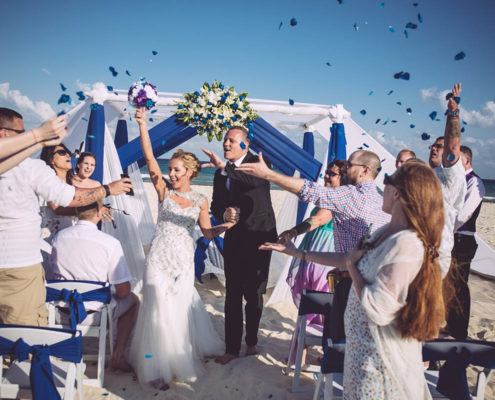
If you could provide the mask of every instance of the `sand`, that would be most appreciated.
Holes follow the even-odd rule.
[[[292,374],[289,378],[282,374],[283,361],[287,354],[297,313],[295,306],[291,303],[279,303],[265,308],[261,322],[259,338],[260,355],[248,357],[241,356],[225,366],[218,365],[211,360],[206,360],[204,364],[206,371],[195,383],[173,383],[168,391],[159,391],[148,386],[140,386],[132,373],[113,372],[108,366],[105,371],[105,388],[84,387],[85,399],[173,399],[308,399],[312,399],[312,393],[296,394],[291,393]],[[471,273],[470,283],[472,302],[469,336],[473,338],[495,341],[495,281],[489,281]],[[223,311],[225,288],[216,280],[205,280],[204,285],[196,283],[196,287],[207,309],[220,336],[224,338]],[[485,203],[478,219],[478,230],[481,237],[495,248],[495,203]],[[272,201],[276,214],[280,209],[286,193],[282,191],[272,190]],[[150,184],[145,184],[153,214],[156,218],[157,203],[155,191]],[[487,384],[486,398],[495,398],[495,373]],[[203,186],[193,187],[211,198],[211,187]],[[302,384],[312,387],[311,374],[303,374]],[[468,376],[473,383],[473,371],[469,371]],[[271,293],[271,288],[267,294],[266,300]],[[241,354],[246,350],[243,346]]]

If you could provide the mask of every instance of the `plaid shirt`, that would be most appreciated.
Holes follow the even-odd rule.
[[[383,198],[378,192],[374,182],[366,182],[361,184],[340,186],[334,188],[322,187],[311,181],[306,180],[299,194],[299,200],[315,204],[318,207],[332,211],[334,223],[334,234],[335,248],[336,252],[349,252],[356,245],[360,238],[366,234],[368,228],[372,223],[371,233],[390,221],[390,216],[382,211]]]

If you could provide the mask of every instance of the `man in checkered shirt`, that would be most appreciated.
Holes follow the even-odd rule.
[[[382,211],[383,198],[378,192],[374,180],[378,174],[381,165],[379,157],[371,151],[360,150],[351,154],[344,167],[344,171],[348,184],[340,187],[322,187],[308,180],[286,176],[269,169],[264,163],[260,152],[260,162],[236,167],[241,171],[267,180],[290,192],[298,195],[301,201],[313,203],[318,207],[330,210],[333,214],[334,224],[334,239],[336,252],[349,252],[368,231],[373,232],[390,221],[390,216]],[[346,271],[341,271],[341,280],[336,290],[336,295],[342,303],[337,308],[341,311],[342,315],[339,319],[341,327],[339,336],[343,337],[343,313],[352,281]]]

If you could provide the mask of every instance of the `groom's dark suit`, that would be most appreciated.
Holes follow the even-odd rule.
[[[215,174],[211,210],[216,219],[223,221],[223,215],[227,207],[238,207],[240,211],[240,221],[225,233],[224,246],[223,250],[226,282],[225,317],[225,331],[226,353],[238,355],[240,351],[243,329],[242,296],[246,301],[245,311],[246,317],[246,335],[245,340],[248,346],[253,346],[257,344],[257,334],[263,306],[263,297],[267,284],[271,252],[258,250],[259,245],[267,241],[274,242],[277,238],[275,218],[270,196],[270,187],[268,181],[261,179],[236,171],[234,164],[228,163],[224,170],[228,176],[222,175],[219,168]],[[259,158],[248,152],[242,163],[257,162]],[[231,188],[227,190],[227,178],[230,178]],[[271,162],[265,159],[269,167]]]

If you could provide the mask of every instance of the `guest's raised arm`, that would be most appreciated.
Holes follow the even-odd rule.
[[[454,85],[451,96],[448,101],[448,110],[444,136],[444,149],[442,157],[442,165],[445,167],[451,167],[460,159],[461,132],[458,102],[460,101],[461,85],[460,83]]]
[[[136,122],[138,123],[140,132],[140,137],[143,154],[147,165],[151,180],[157,192],[160,203],[164,199],[167,192],[167,186],[158,163],[153,153],[153,150],[147,127],[146,114],[146,109],[143,107],[137,109],[135,116]]]

